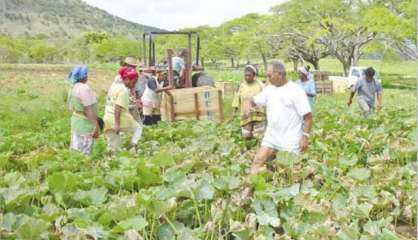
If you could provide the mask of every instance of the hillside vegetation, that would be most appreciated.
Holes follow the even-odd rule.
[[[106,32],[112,35],[124,35],[130,38],[139,38],[144,31],[148,31],[159,30],[156,28],[127,21],[119,17],[114,16],[102,10],[87,4],[79,0],[0,0],[0,33],[17,37],[61,38],[67,39],[78,36],[85,32],[94,31],[99,31]]]

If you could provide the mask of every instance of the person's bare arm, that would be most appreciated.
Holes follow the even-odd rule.
[[[382,104],[382,93],[378,93],[377,96],[377,103],[378,101],[377,109],[380,110],[381,109],[383,105]]]
[[[351,91],[350,94],[349,99],[347,103],[347,106],[350,107],[352,103],[352,100],[355,94],[356,93]]]
[[[174,89],[173,87],[169,86],[168,87],[164,87],[156,90],[157,94],[158,93],[165,91],[171,90]]]
[[[301,152],[305,152],[308,148],[309,142],[308,137],[309,139],[309,134],[311,130],[312,126],[312,113],[307,113],[309,114],[305,114],[303,118],[304,119],[303,128],[303,135],[299,145],[300,145],[300,148]]]
[[[256,103],[255,103],[253,98],[252,97],[244,99],[244,113],[248,115],[250,112],[252,108],[256,106]]]
[[[120,119],[121,115],[122,107],[118,105],[115,105],[115,121],[114,132],[115,130],[116,134],[119,134],[120,130]]]
[[[92,134],[93,137],[96,138],[99,136],[99,125],[97,119],[97,117],[94,111],[93,110],[92,106],[86,106],[85,109],[85,114],[87,118],[91,123],[94,126],[91,134]]]

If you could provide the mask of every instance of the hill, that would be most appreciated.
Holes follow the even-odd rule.
[[[139,38],[144,31],[155,31],[159,29],[150,26],[142,25],[128,21],[113,15],[105,11],[89,5],[81,0],[0,0],[0,33],[15,37],[32,37],[62,39],[66,39],[79,36],[82,32],[97,31],[103,31],[115,35],[124,35],[130,38]]]

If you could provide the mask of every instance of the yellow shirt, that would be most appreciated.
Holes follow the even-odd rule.
[[[251,112],[250,116],[245,116],[244,109],[244,100],[248,98],[252,97],[256,95],[262,91],[264,87],[264,84],[258,81],[256,81],[251,84],[246,83],[248,82],[243,81],[240,85],[238,90],[235,94],[232,104],[232,107],[237,108],[239,108],[241,113],[241,125],[244,125],[250,122],[255,121],[264,121],[265,117],[265,112],[264,108],[258,107],[254,107]]]
[[[113,129],[115,124],[115,110],[116,104],[122,108],[120,115],[120,126],[122,130],[134,128],[139,127],[139,125],[132,116],[129,112],[129,96],[130,90],[121,82],[116,82],[111,85],[108,93],[107,98],[105,110],[104,121],[105,124],[104,131],[105,132]]]

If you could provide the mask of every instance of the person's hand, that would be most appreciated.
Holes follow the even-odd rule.
[[[244,104],[244,113],[245,115],[249,115],[251,113],[252,105],[250,101],[248,100],[246,100]]]
[[[137,108],[141,108],[143,104],[142,103],[140,99],[136,99],[135,102],[135,104]]]
[[[235,115],[233,115],[227,119],[226,123],[230,123],[235,119]]]
[[[98,127],[94,127],[91,133],[91,136],[94,138],[98,138],[100,134],[99,132],[99,128]]]
[[[347,106],[350,107],[352,103],[352,99],[349,99],[347,103]]]
[[[308,138],[307,136],[303,135],[302,139],[301,139],[299,144],[300,150],[302,153],[306,151],[308,148],[309,143]]]
[[[115,125],[114,128],[115,133],[118,134],[120,133],[120,125]]]

